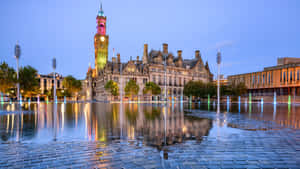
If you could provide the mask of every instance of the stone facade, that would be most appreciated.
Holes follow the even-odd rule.
[[[45,94],[46,91],[53,90],[54,83],[53,74],[54,73],[49,73],[51,74],[45,75],[40,74],[37,76],[39,83],[41,92],[43,93],[41,94]],[[64,78],[60,74],[56,73],[55,76],[56,80],[55,81],[57,90],[58,89],[63,89],[63,85],[62,83]]]
[[[124,95],[124,88],[127,82],[131,79],[137,82],[140,88],[138,95],[139,100],[149,100],[149,98],[143,95],[142,91],[146,83],[150,81],[154,82],[160,86],[162,91],[163,96],[165,93],[165,87],[169,99],[179,99],[183,94],[183,88],[186,83],[192,80],[200,80],[204,82],[211,82],[213,78],[213,74],[211,73],[207,61],[204,65],[199,49],[195,51],[195,55],[193,59],[183,59],[182,54],[182,50],[177,50],[177,57],[168,51],[168,44],[164,43],[162,51],[158,50],[154,50],[148,51],[148,44],[144,44],[144,47],[142,59],[140,59],[138,55],[135,60],[131,58],[128,62],[121,62],[121,55],[117,53],[117,57],[112,57],[111,61],[108,60],[108,56],[99,55],[98,53],[99,47],[106,48],[101,50],[106,52],[108,48],[108,36],[104,33],[107,31],[97,31],[95,37],[100,37],[95,39],[95,69],[89,68],[84,86],[85,86],[87,92],[86,96],[87,100],[107,100],[112,99],[109,93],[105,91],[104,87],[107,81],[112,80],[118,83],[120,95]],[[97,24],[102,25],[101,29],[106,30],[106,18],[103,14],[102,7],[100,11],[101,15],[97,17]],[[100,66],[98,61],[104,58],[107,60],[101,61],[101,64],[105,63],[104,67]],[[101,36],[103,41],[107,42],[101,46]],[[105,20],[105,25],[100,23]],[[156,99],[162,99],[159,95]],[[104,54],[108,55],[108,51]],[[113,99],[121,99],[117,97]],[[102,21],[99,20],[101,16]],[[96,27],[100,29],[100,26]]]

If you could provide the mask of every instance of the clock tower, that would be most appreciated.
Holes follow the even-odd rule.
[[[108,51],[109,37],[110,36],[106,35],[106,16],[104,16],[104,13],[102,8],[102,4],[101,3],[100,10],[96,18],[97,24],[97,32],[94,37],[95,56],[95,66],[97,74],[98,75],[100,71],[102,71],[104,68],[107,62],[108,58]]]

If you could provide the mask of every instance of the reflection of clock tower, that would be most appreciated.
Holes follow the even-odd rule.
[[[97,76],[99,72],[103,70],[107,62],[108,58],[108,50],[109,38],[107,34],[106,36],[106,16],[104,16],[104,13],[102,7],[102,3],[99,11],[96,20],[97,18],[97,32],[95,35],[94,39],[95,55],[95,66],[97,74]]]

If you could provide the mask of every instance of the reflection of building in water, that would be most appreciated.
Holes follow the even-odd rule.
[[[166,144],[180,143],[186,139],[192,139],[201,140],[202,136],[207,135],[209,130],[212,126],[212,121],[208,119],[204,119],[188,117],[184,117],[184,112],[179,112],[179,107],[175,107],[173,112],[169,106],[165,111],[163,107],[146,106],[135,104],[124,104],[124,110],[120,111],[120,104],[113,104],[105,109],[103,109],[103,105],[99,104],[93,104],[93,111],[98,113],[93,114],[92,128],[92,132],[95,136],[94,139],[102,141],[106,141],[114,139],[119,139],[121,134],[128,139],[135,139],[139,140],[143,139],[147,144],[159,146],[163,145],[165,137],[165,130],[166,132]],[[165,115],[167,120],[165,122]]]
[[[79,139],[96,140],[105,142],[120,138],[136,140],[143,142],[150,145],[161,146],[166,138],[166,144],[170,144],[179,143],[187,139],[192,139],[201,140],[202,136],[207,135],[212,125],[211,120],[207,119],[196,118],[185,116],[179,104],[165,108],[159,105],[129,104],[123,104],[123,108],[118,104],[90,103],[78,104],[57,104],[57,117],[56,128],[58,139]],[[31,104],[32,113],[16,114],[0,114],[0,136],[2,141],[9,140],[30,140],[35,138],[40,139],[52,139],[53,129],[54,125],[53,104]],[[278,105],[275,110],[272,105],[265,105],[262,113],[260,106],[252,106],[252,111],[250,114],[247,108],[242,108],[241,114],[248,118],[256,120],[264,123],[253,123],[256,124],[266,124],[265,126],[269,128],[275,126],[271,124],[276,123],[283,127],[287,127],[296,129],[300,129],[300,107],[296,106]],[[16,110],[15,105],[5,104],[0,109],[10,112]],[[237,127],[241,128],[246,126],[242,122],[237,122]]]

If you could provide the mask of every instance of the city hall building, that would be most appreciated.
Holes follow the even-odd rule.
[[[165,96],[165,86],[168,98],[176,100],[183,95],[183,89],[185,84],[192,80],[196,81],[200,80],[204,82],[211,82],[213,78],[213,74],[211,73],[207,61],[204,65],[199,49],[195,51],[195,55],[193,59],[184,59],[182,55],[182,50],[178,50],[176,55],[174,55],[168,51],[168,44],[164,43],[162,47],[163,51],[157,50],[148,50],[148,44],[144,44],[144,48],[142,58],[136,57],[136,59],[131,59],[125,63],[121,61],[121,56],[118,52],[117,57],[112,57],[111,61],[108,60],[108,53],[109,37],[106,33],[106,23],[107,19],[103,11],[102,6],[96,18],[97,22],[97,32],[94,37],[95,57],[95,68],[89,68],[84,86],[84,90],[86,91],[86,100],[107,100],[111,98],[109,92],[105,91],[104,87],[108,80],[112,80],[118,83],[119,93],[125,94],[124,89],[128,80],[134,80],[139,86],[139,91],[138,95],[140,100],[148,100],[147,96],[143,95],[143,89],[146,83],[151,81],[159,85],[163,94],[160,95]],[[120,100],[119,96],[113,99]],[[157,99],[162,99],[159,95]]]
[[[247,88],[249,92],[255,96],[268,95],[273,95],[274,91],[278,95],[300,95],[300,58],[283,57],[285,58],[278,58],[276,66],[269,67],[265,67],[263,71],[228,76],[228,80],[230,84],[246,83],[245,84]]]

